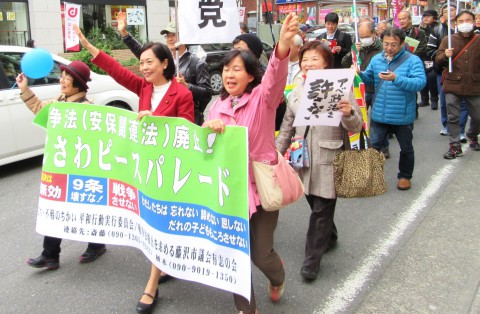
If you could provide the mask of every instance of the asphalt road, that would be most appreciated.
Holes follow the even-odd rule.
[[[480,280],[480,244],[478,192],[480,152],[466,151],[464,157],[449,162],[441,157],[448,147],[448,139],[439,135],[440,125],[439,112],[420,107],[420,119],[415,123],[414,140],[417,161],[410,191],[397,191],[396,180],[399,149],[395,138],[391,142],[391,159],[387,160],[385,170],[389,191],[382,196],[362,199],[341,199],[337,202],[336,223],[339,230],[339,242],[336,248],[323,257],[319,278],[313,283],[304,283],[299,274],[303,256],[309,209],[304,199],[281,211],[275,246],[285,263],[287,273],[285,297],[277,304],[270,303],[267,294],[267,279],[254,268],[253,277],[258,306],[263,313],[479,313],[478,284]],[[78,264],[78,257],[86,247],[85,243],[66,241],[62,243],[61,266],[57,271],[47,271],[30,268],[24,262],[29,257],[37,257],[41,251],[43,237],[35,232],[35,224],[41,165],[41,157],[0,167],[0,229],[2,257],[0,261],[0,313],[133,313],[148,277],[150,264],[139,249],[109,245],[107,253],[93,263],[84,265]],[[154,313],[235,313],[233,299],[230,293],[214,289],[204,285],[174,279],[160,287],[160,298]]]

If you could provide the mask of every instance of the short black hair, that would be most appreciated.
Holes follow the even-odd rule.
[[[331,22],[337,24],[339,23],[339,18],[338,14],[334,12],[329,12],[325,17],[325,23],[327,22]]]
[[[391,37],[396,37],[400,39],[400,43],[404,42],[406,35],[403,29],[401,29],[396,27],[392,27],[390,28],[385,30],[382,34],[382,39],[386,37],[386,36]]]
[[[166,59],[168,60],[167,66],[163,73],[163,74],[167,80],[171,80],[175,74],[175,66],[172,54],[169,49],[165,44],[159,43],[150,42],[145,44],[140,51],[140,57],[146,50],[151,49],[156,57],[162,62]]]
[[[461,15],[466,14],[470,15],[475,22],[475,16],[472,12],[465,10],[463,10],[461,11],[456,15],[455,20],[456,21]]]
[[[82,83],[72,76],[68,74],[66,74],[73,78],[72,87],[77,88],[78,88],[79,92],[85,92],[87,90],[84,85],[83,83]]]
[[[254,77],[253,81],[248,84],[244,92],[247,93],[251,93],[255,87],[259,85],[261,82],[263,74],[260,63],[259,59],[250,51],[245,49],[233,49],[228,52],[224,57],[221,62],[222,68],[230,63],[234,58],[239,57],[243,60],[246,72]],[[224,86],[223,86],[220,93],[220,97],[222,100],[226,99],[229,95]]]

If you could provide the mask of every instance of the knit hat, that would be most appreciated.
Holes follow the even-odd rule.
[[[249,48],[257,58],[261,58],[260,57],[263,51],[263,45],[260,39],[254,34],[248,33],[243,34],[239,35],[235,38],[245,42]]]
[[[161,30],[160,34],[163,35],[167,34],[168,33],[176,33],[176,27],[175,22],[170,22],[165,28]]]
[[[61,70],[66,72],[70,75],[77,81],[82,84],[82,85],[86,90],[89,88],[86,81],[90,81],[90,70],[88,66],[84,63],[81,61],[76,60],[67,65],[60,65]]]
[[[435,10],[427,10],[423,12],[422,16],[431,16],[435,18],[436,19],[438,19],[438,12]]]

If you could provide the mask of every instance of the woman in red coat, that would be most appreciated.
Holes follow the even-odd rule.
[[[120,84],[139,96],[139,119],[146,115],[177,117],[184,118],[194,123],[194,105],[192,93],[188,89],[177,82],[174,77],[175,69],[173,58],[167,46],[160,43],[148,43],[142,49],[140,57],[140,70],[145,78],[140,77],[123,67],[115,60],[89,43],[76,25],[73,25],[83,47],[89,51],[93,57],[92,62],[105,71]],[[151,267],[151,273],[143,294],[138,303],[136,309],[138,313],[150,313],[153,309],[158,298],[158,283],[162,271],[152,264]]]

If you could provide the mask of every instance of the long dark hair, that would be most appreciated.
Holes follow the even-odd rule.
[[[301,67],[303,56],[305,52],[311,50],[315,50],[320,54],[327,64],[326,69],[331,69],[333,68],[334,60],[334,56],[332,52],[329,47],[328,47],[320,41],[316,40],[312,41],[310,41],[304,44],[299,53],[299,65],[301,69]]]
[[[247,93],[251,93],[254,88],[261,83],[263,72],[261,69],[261,65],[258,58],[250,51],[245,49],[235,49],[228,52],[222,60],[221,62],[222,68],[227,65],[235,58],[238,56],[242,59],[246,72],[254,77],[253,81],[248,84],[244,92]],[[226,87],[222,87],[220,94],[222,100],[226,99],[229,95],[225,88]]]
[[[163,74],[167,80],[171,80],[173,77],[175,73],[175,66],[172,54],[169,49],[165,44],[159,43],[150,42],[146,44],[145,44],[140,51],[140,57],[143,52],[151,48],[153,52],[156,57],[162,62],[166,59],[168,60],[168,63],[166,68],[163,73]]]

